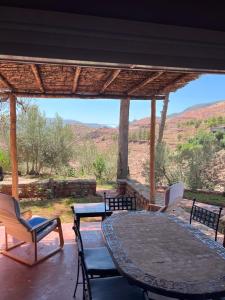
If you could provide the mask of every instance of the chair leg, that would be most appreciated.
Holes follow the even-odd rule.
[[[34,245],[34,261],[36,264],[38,259],[37,258],[37,243],[35,240]]]
[[[62,227],[60,219],[58,221],[58,230],[60,242],[60,246],[62,249],[64,245],[64,241]]]
[[[62,230],[61,223],[59,223],[59,227],[58,228],[59,230],[60,246],[59,246],[55,249],[51,251],[46,255],[38,260],[37,246],[37,242],[35,238],[34,245],[34,261],[29,261],[12,253],[11,253],[8,251],[19,246],[25,243],[24,241],[9,247],[8,245],[8,241],[7,232],[5,235],[6,248],[3,252],[2,250],[2,254],[11,258],[19,262],[29,266],[33,266],[41,262],[55,254],[61,250],[62,250],[64,243],[63,235]]]
[[[76,293],[79,282],[79,278],[80,268],[79,256],[78,258],[77,269],[77,276],[76,280],[74,293],[73,296],[75,298]]]
[[[5,249],[7,252],[8,248],[8,235],[6,229],[5,230]]]

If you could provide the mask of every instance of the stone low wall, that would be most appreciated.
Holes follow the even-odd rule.
[[[55,180],[49,179],[51,180],[46,180],[35,182],[29,183],[19,184],[19,198],[46,198],[69,197],[81,197],[91,195],[96,195],[96,181],[94,180],[79,179],[73,180]],[[11,184],[0,184],[0,192],[11,195]]]
[[[118,180],[117,183],[117,190],[118,194],[122,195],[129,194],[131,195],[135,193],[136,194],[137,202],[137,208],[140,209],[148,209],[149,207],[149,188],[146,186],[134,180],[128,179],[126,180]],[[157,193],[156,196],[156,201],[157,205],[162,206],[164,205],[164,193]]]

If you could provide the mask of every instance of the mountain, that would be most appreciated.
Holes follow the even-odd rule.
[[[218,101],[218,102],[202,104],[193,106],[186,109],[180,113],[171,115],[167,117],[165,130],[164,133],[164,140],[171,149],[175,149],[177,145],[185,141],[196,134],[197,130],[201,128],[205,130],[210,130],[203,121],[199,128],[188,125],[188,121],[193,120],[204,120],[213,117],[225,116],[225,101]],[[147,140],[138,140],[129,142],[129,168],[131,177],[143,183],[145,182],[142,172],[144,163],[149,156],[149,145]],[[118,135],[118,128],[91,128],[85,127],[86,129],[74,125],[76,132],[75,136],[82,136],[85,138],[91,138],[95,144],[100,149],[108,149],[115,141],[114,137]],[[131,122],[129,128],[130,133],[134,132],[138,133],[143,132],[143,127],[147,131],[149,130],[150,122],[150,117]],[[156,137],[157,137],[160,120],[160,118],[157,118]]]
[[[76,120],[68,119],[63,119],[64,124],[72,125],[76,125],[85,126],[92,128],[108,128],[110,127],[104,124],[94,123],[84,123]],[[54,118],[48,118],[49,122],[50,121],[54,120]]]

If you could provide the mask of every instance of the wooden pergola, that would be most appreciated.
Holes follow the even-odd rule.
[[[124,66],[120,65],[93,64],[85,65],[86,64],[79,65],[60,63],[21,62],[1,60],[0,63],[0,98],[3,101],[10,100],[10,147],[12,170],[12,195],[18,199],[18,175],[17,158],[16,135],[16,103],[18,97],[47,98],[70,98],[93,99],[121,99],[118,149],[118,162],[117,175],[118,179],[126,179],[128,170],[128,141],[129,119],[129,104],[131,99],[145,100],[143,99],[151,100],[150,151],[150,202],[154,204],[155,196],[154,164],[155,162],[155,136],[156,114],[156,100],[165,100],[170,92],[174,92],[199,76],[200,72],[168,70],[146,67],[140,67],[133,65]]]

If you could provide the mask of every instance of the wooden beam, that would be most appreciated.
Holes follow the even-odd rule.
[[[121,100],[120,109],[120,120],[119,127],[118,148],[118,152],[117,171],[117,179],[126,179],[128,175],[128,144],[129,124],[129,112],[130,100],[131,99],[127,98]]]
[[[162,71],[159,72],[151,74],[147,79],[146,79],[142,82],[137,85],[133,86],[132,88],[128,90],[127,94],[130,95],[137,91],[138,90],[142,88],[153,81],[161,76],[164,72]]]
[[[72,89],[72,93],[75,93],[77,89],[79,80],[79,78],[81,71],[81,67],[76,67],[74,75],[74,77]]]
[[[190,74],[184,73],[178,76],[168,84],[162,88],[163,89],[158,90],[156,94],[158,95],[159,94],[163,94],[171,92],[173,90],[174,86],[176,83],[185,79],[190,76]]]
[[[149,177],[150,189],[150,204],[155,204],[155,136],[156,118],[156,103],[155,99],[152,99],[151,104],[151,115],[150,134],[150,170],[149,174],[150,178]]]
[[[12,196],[17,199],[18,199],[18,170],[17,155],[17,151],[16,132],[16,99],[15,95],[11,94],[10,95],[9,97],[10,101],[10,155],[11,159],[12,179]]]
[[[43,92],[44,92],[44,89],[41,77],[39,71],[38,66],[34,64],[31,64],[31,68],[33,73],[36,80],[37,85],[40,91]]]
[[[0,73],[0,80],[6,87],[7,89],[8,87],[9,91],[13,91],[13,87],[12,86],[4,76]]]
[[[43,93],[32,93],[28,92],[18,92],[14,93],[17,97],[36,98],[62,98],[67,99],[65,98],[71,99],[69,98],[92,99],[116,99],[118,100],[122,98],[127,98],[127,94],[122,95],[110,94],[78,94],[80,93],[73,94],[69,93],[71,92],[65,93],[55,93],[51,92]],[[133,96],[132,95],[128,97],[131,99],[140,100],[149,100],[149,96],[141,96],[137,95]],[[163,100],[165,97],[165,95],[158,95],[154,97],[157,100]],[[3,92],[2,94],[0,91],[0,95],[4,95],[8,93]]]
[[[107,80],[104,84],[100,91],[100,94],[104,93],[104,92],[109,85],[115,80],[121,71],[120,69],[115,69],[117,70],[113,70],[110,74],[110,75]]]

